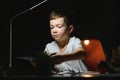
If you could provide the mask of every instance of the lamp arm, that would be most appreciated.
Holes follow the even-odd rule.
[[[12,56],[13,42],[13,22],[16,17],[21,15],[29,11],[30,11],[35,8],[39,6],[48,0],[43,0],[43,1],[30,8],[23,11],[19,13],[18,13],[11,18],[10,23],[10,48],[9,61],[9,67],[12,68]]]

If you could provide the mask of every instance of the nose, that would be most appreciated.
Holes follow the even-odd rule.
[[[57,33],[57,28],[53,28],[52,31],[53,33]]]

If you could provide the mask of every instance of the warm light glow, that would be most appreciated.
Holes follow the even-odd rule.
[[[81,74],[82,77],[87,77],[85,78],[89,77],[92,77],[100,75],[100,73],[98,72],[92,71],[88,71],[86,72]]]
[[[87,74],[84,74],[80,76],[84,77],[93,77],[95,75]]]
[[[91,42],[88,40],[84,40],[84,44],[87,45]]]

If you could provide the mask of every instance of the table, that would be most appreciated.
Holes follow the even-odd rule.
[[[116,73],[108,74],[102,74],[88,73],[81,73],[77,74],[73,74],[75,75],[71,74],[57,75],[46,76],[34,75],[7,75],[5,74],[0,76],[0,80],[7,80],[5,79],[10,80],[8,79],[13,80],[120,80],[120,74]]]

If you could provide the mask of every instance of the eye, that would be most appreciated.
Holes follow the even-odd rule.
[[[58,28],[62,28],[62,26],[58,26]]]
[[[60,28],[64,27],[61,25],[56,26],[59,28]]]

